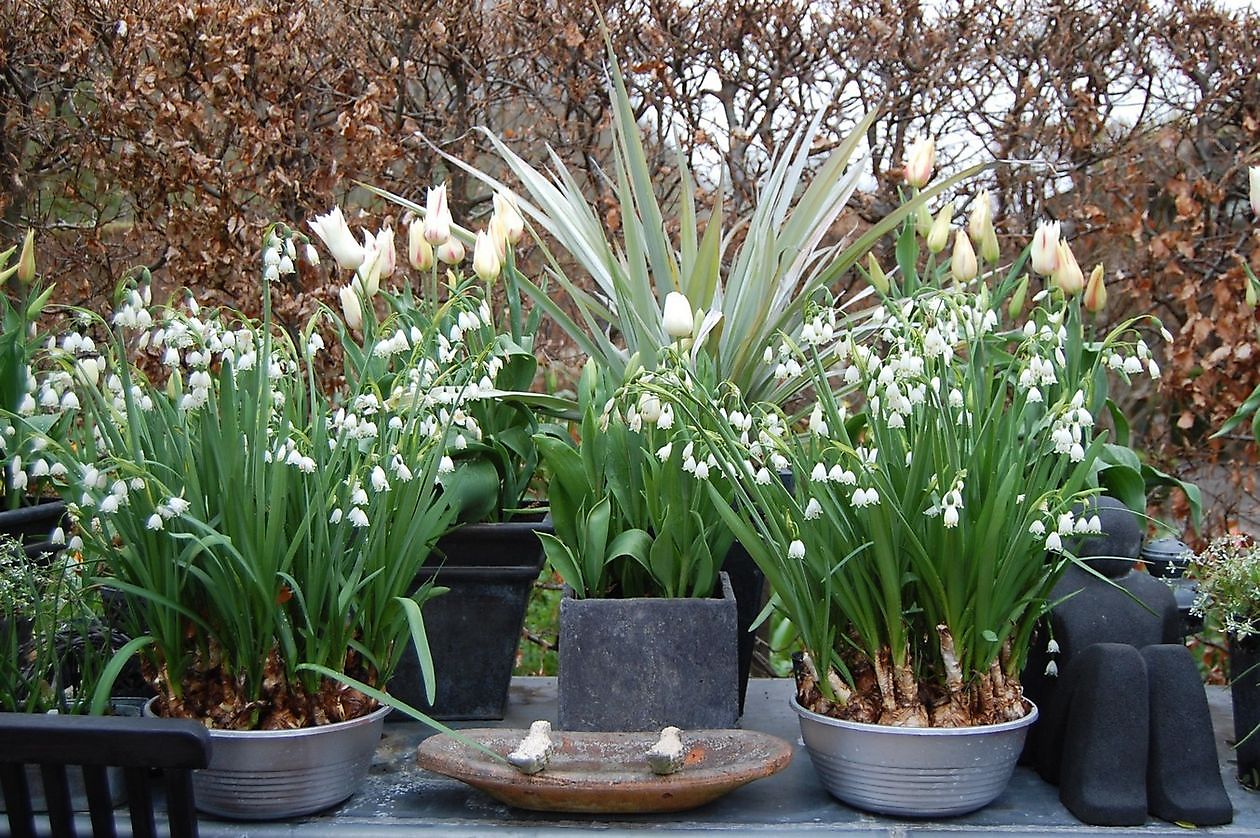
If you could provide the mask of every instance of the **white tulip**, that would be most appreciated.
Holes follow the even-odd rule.
[[[473,259],[473,272],[486,283],[498,278],[501,268],[500,261],[495,244],[490,235],[487,231],[479,231],[476,236]]]
[[[518,244],[524,232],[524,220],[517,207],[514,197],[509,193],[503,190],[497,190],[493,197],[494,212],[501,220],[504,232],[508,241],[513,244]]]
[[[357,269],[364,260],[364,249],[355,239],[347,224],[340,208],[336,206],[324,216],[318,216],[307,222],[312,230],[317,234],[327,247],[340,267],[349,270]]]
[[[688,299],[681,292],[673,291],[668,294],[664,303],[663,318],[663,326],[666,334],[675,339],[679,339],[691,336],[694,326],[693,313]]]
[[[363,320],[362,306],[356,289],[352,286],[347,286],[340,289],[339,294],[345,321],[348,327],[353,330],[358,330],[362,328]]]

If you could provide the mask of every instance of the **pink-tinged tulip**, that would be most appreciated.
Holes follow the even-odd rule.
[[[1084,308],[1090,313],[1098,313],[1104,310],[1107,300],[1107,293],[1104,281],[1104,267],[1100,264],[1095,266],[1086,284],[1082,301]]]
[[[36,271],[34,240],[34,230],[29,228],[24,239],[17,267],[16,278],[21,284],[30,284],[35,279]]]
[[[424,237],[424,223],[416,217],[408,224],[408,256],[411,266],[418,271],[427,271],[431,269],[434,263],[434,254],[432,246]]]
[[[503,190],[497,190],[493,197],[494,216],[501,219],[508,243],[518,244],[524,232],[524,220],[517,207],[515,200],[511,194]]]
[[[959,229],[956,234],[951,259],[951,272],[956,281],[960,283],[970,281],[978,274],[978,268],[977,259],[974,248],[966,231]]]
[[[954,205],[952,201],[945,205],[937,215],[934,220],[925,242],[927,249],[934,254],[942,252],[948,243],[948,238],[951,228],[951,222],[954,210]]]
[[[1254,215],[1260,218],[1260,166],[1250,166],[1249,171],[1250,204]]]
[[[338,291],[345,321],[348,327],[353,330],[361,329],[363,322],[362,306],[356,288],[352,286],[345,286]]]
[[[933,137],[919,140],[912,144],[908,152],[904,172],[906,181],[911,187],[922,188],[930,181],[933,172],[935,160],[935,145]]]
[[[1039,222],[1033,240],[1030,258],[1032,269],[1040,275],[1053,275],[1059,266],[1058,248],[1060,237],[1060,222]]]
[[[379,279],[388,279],[395,272],[397,261],[394,230],[387,226],[378,231],[375,241],[378,252],[377,259],[379,266]]]
[[[424,237],[432,245],[437,247],[447,242],[451,237],[452,216],[448,207],[446,186],[442,185],[428,190],[424,228]]]
[[[496,246],[489,233],[484,230],[477,233],[474,246],[473,261],[473,271],[483,282],[489,282],[497,278],[500,272],[501,265]]]
[[[1057,258],[1058,266],[1052,278],[1053,283],[1068,296],[1073,296],[1081,292],[1084,287],[1085,278],[1082,270],[1079,266],[1075,257],[1066,241],[1060,240],[1057,247]]]
[[[435,252],[438,259],[445,264],[455,264],[460,262],[466,257],[466,251],[464,245],[456,238],[452,236],[437,247]]]
[[[357,242],[349,228],[339,207],[334,207],[328,214],[311,219],[308,224],[324,243],[340,267],[347,270],[357,269],[363,262],[365,255],[363,247]]]
[[[663,327],[666,334],[675,339],[679,339],[691,336],[694,328],[694,316],[689,302],[685,295],[676,291],[668,292],[663,309]]]

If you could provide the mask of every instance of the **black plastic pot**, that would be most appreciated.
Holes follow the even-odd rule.
[[[669,724],[685,729],[720,729],[732,727],[739,717],[737,608],[729,577],[722,573],[720,598],[679,598],[576,599],[567,592],[560,606],[558,680],[558,727],[563,730],[594,731],[658,731]]]
[[[467,525],[440,538],[431,557],[415,581],[417,587],[432,578],[450,591],[425,603],[423,610],[425,626],[436,673],[436,696],[432,706],[427,702],[415,649],[408,648],[387,688],[392,695],[440,720],[495,720],[504,718],[509,686],[530,593],[545,558],[537,532],[553,532],[549,519],[539,519]]]
[[[19,508],[0,511],[0,534],[8,535],[22,542],[28,555],[33,557],[43,553],[55,552],[60,546],[52,544],[50,540],[55,529],[62,524],[66,514],[66,506],[61,500],[49,498],[41,498]]]
[[[756,635],[751,631],[752,624],[761,609],[765,581],[764,576],[746,549],[736,540],[731,546],[720,569],[727,573],[736,600],[737,620],[738,683],[739,709],[743,713]]]
[[[1260,638],[1250,637],[1241,642],[1231,636],[1229,640],[1231,689],[1234,724],[1237,775],[1240,781],[1252,788],[1260,788],[1260,729],[1260,679]]]

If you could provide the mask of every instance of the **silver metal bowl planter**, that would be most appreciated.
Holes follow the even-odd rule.
[[[1007,785],[1020,754],[1028,727],[1037,719],[1037,708],[1030,703],[1030,711],[1023,718],[1002,724],[960,728],[902,728],[839,720],[806,710],[793,698],[790,703],[799,716],[804,742],[824,787],[834,796],[853,807],[875,813],[898,816],[931,817],[959,815],[982,808],[997,798]]]
[[[367,715],[339,723],[291,730],[245,731],[211,730],[212,748],[209,767],[192,772],[196,808],[209,814],[230,819],[255,820],[283,819],[314,813],[341,803],[357,791],[368,774],[390,707],[382,707]]]

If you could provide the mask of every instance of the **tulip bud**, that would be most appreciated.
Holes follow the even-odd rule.
[[[397,261],[394,232],[392,228],[387,226],[378,231],[375,241],[378,252],[377,260],[379,264],[379,279],[387,279],[394,273]]]
[[[874,253],[868,253],[868,277],[871,284],[882,296],[888,293],[890,286],[889,280],[876,259]]]
[[[974,241],[981,241],[984,237],[986,230],[992,227],[992,214],[990,194],[987,189],[976,196],[968,221],[968,230],[970,238]]]
[[[369,298],[375,296],[379,289],[379,283],[383,261],[383,255],[374,236],[364,231],[364,259],[352,281],[361,289],[364,297]]]
[[[1081,292],[1084,286],[1084,275],[1075,257],[1066,241],[1060,240],[1057,247],[1057,258],[1058,266],[1052,278],[1053,283],[1068,296],[1073,296]]]
[[[1244,277],[1245,287],[1245,303],[1251,309],[1256,309],[1258,295],[1257,290],[1257,282],[1250,276]]]
[[[520,241],[524,231],[524,220],[518,209],[514,198],[504,190],[497,190],[493,197],[494,215],[501,219],[508,243],[515,245]]]
[[[940,253],[947,246],[954,208],[952,200],[944,206],[934,219],[926,240],[926,248],[933,254]]]
[[[986,189],[978,197],[969,219],[968,229],[973,243],[978,244],[980,249],[980,255],[986,262],[995,263],[1000,256],[1000,252],[995,229],[993,223],[991,202],[989,193]]]
[[[452,236],[443,243],[437,247],[435,252],[438,259],[445,264],[456,264],[462,261],[466,255],[466,249],[460,240]]]
[[[1260,218],[1260,166],[1250,166],[1249,171],[1250,203],[1254,215]]]
[[[509,240],[508,233],[500,216],[492,215],[487,226],[487,233],[494,246],[497,257],[501,264],[505,262]]]
[[[1022,311],[1027,294],[1030,279],[1028,274],[1025,274],[1020,281],[1010,299],[1008,306],[1008,314],[1012,320],[1016,319]]]
[[[408,256],[411,266],[418,271],[426,271],[431,269],[434,263],[434,255],[433,248],[424,237],[424,223],[418,219],[412,219],[408,227]]]
[[[933,172],[935,159],[935,145],[933,137],[925,140],[921,139],[912,144],[907,154],[904,173],[906,182],[912,187],[921,188],[927,184],[931,178]]]
[[[1104,267],[1099,263],[1092,271],[1085,288],[1083,299],[1083,306],[1089,313],[1100,313],[1105,307],[1107,299],[1107,293],[1104,281]]]
[[[961,229],[956,232],[954,247],[951,256],[951,272],[955,280],[960,283],[967,282],[974,278],[978,273],[977,258],[972,244],[966,231]]]
[[[501,266],[495,243],[487,231],[479,231],[476,236],[473,255],[473,272],[486,283],[498,277]]]
[[[1040,222],[1037,227],[1033,240],[1030,258],[1032,269],[1040,275],[1052,275],[1058,267],[1058,245],[1060,237],[1060,222]]]
[[[16,274],[18,281],[23,284],[30,284],[35,279],[36,271],[34,244],[34,229],[29,229],[24,239],[18,264]]]
[[[347,224],[339,206],[336,206],[324,216],[317,216],[307,223],[328,248],[341,269],[352,270],[356,269],[363,263],[365,256],[364,249],[355,239]]]
[[[348,327],[353,330],[361,329],[363,322],[363,316],[362,307],[357,290],[353,285],[340,288],[339,295],[344,318]]]
[[[432,245],[436,247],[446,243],[451,237],[451,229],[452,217],[448,207],[446,185],[429,188],[427,196],[426,211],[424,226],[424,237]]]
[[[691,336],[694,326],[693,314],[689,301],[682,293],[675,291],[669,293],[666,298],[663,311],[663,326],[665,331],[671,338],[678,339]]]
[[[916,211],[915,220],[915,224],[916,234],[925,240],[931,231],[933,221],[932,216],[925,203],[920,203]]]

